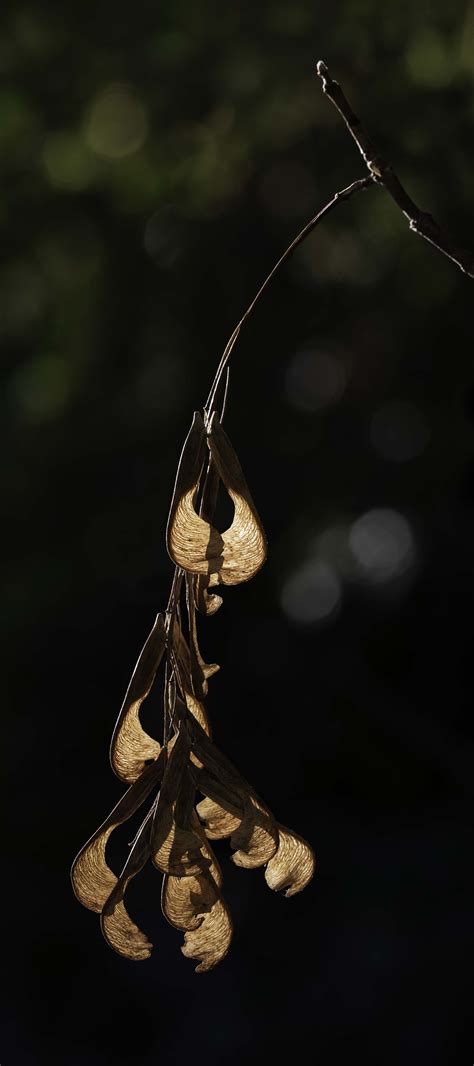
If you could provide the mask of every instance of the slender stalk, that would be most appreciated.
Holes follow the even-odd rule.
[[[346,201],[357,192],[367,188],[374,183],[373,174],[355,181],[338,192],[334,196],[304,227],[293,240],[280,257],[262,284],[232,333],[224,349],[204,409],[205,421],[207,425],[215,406],[216,397],[223,374],[227,370],[221,416],[221,423],[224,415],[229,381],[229,360],[243,324],[248,318],[266,289],[277,273],[295,250],[327,215],[340,203]],[[179,568],[175,567],[166,613],[167,617],[167,628],[170,628],[180,595],[183,572]]]
[[[241,329],[270,283],[281,268],[295,250],[309,235],[324,218],[340,203],[346,201],[356,193],[368,187],[375,182],[375,176],[371,173],[368,177],[359,179],[337,192],[334,196],[304,227],[285,250],[268,275],[232,333],[227,343],[220,361],[205,407],[208,417],[212,412],[218,387],[223,373],[229,361],[233,348]]]

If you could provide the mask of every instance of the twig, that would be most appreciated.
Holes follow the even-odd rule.
[[[327,66],[322,60],[317,65],[317,74],[321,78],[323,91],[338,110],[357,145],[367,167],[375,182],[383,186],[408,220],[410,229],[428,241],[449,258],[469,277],[474,278],[474,254],[458,246],[457,242],[441,229],[439,225],[431,215],[420,210],[408,194],[390,165],[380,154],[348,102],[339,84],[331,78]]]

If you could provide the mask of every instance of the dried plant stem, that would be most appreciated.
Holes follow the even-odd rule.
[[[408,220],[410,229],[429,242],[452,261],[469,277],[474,278],[474,255],[461,247],[444,231],[430,214],[420,210],[406,191],[392,167],[381,155],[347,100],[339,83],[331,78],[326,64],[320,60],[317,64],[317,74],[321,78],[323,91],[338,110],[355,142],[370,173],[377,184],[382,185]]]

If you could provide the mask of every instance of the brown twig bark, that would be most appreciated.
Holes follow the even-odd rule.
[[[323,91],[334,105],[342,117],[362,156],[367,167],[375,182],[383,186],[408,220],[410,229],[429,242],[458,266],[469,277],[474,278],[474,255],[462,247],[441,228],[431,214],[421,211],[408,194],[390,164],[382,157],[373,141],[350,106],[339,83],[332,79],[324,61],[318,61],[317,66],[317,74],[321,78]]]

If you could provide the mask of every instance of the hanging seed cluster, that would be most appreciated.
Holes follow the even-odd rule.
[[[255,791],[213,742],[205,702],[209,680],[220,667],[204,662],[198,646],[197,614],[214,615],[223,601],[214,588],[250,580],[266,559],[266,538],[238,460],[215,412],[210,418],[196,413],[180,458],[167,529],[167,549],[176,566],[168,609],[158,615],[137,662],[113,734],[110,753],[113,770],[129,787],[115,808],[81,850],[72,866],[72,882],[77,897],[84,906],[100,914],[102,933],[111,947],[130,960],[147,959],[153,946],[127,913],[123,898],[130,881],[150,859],[163,878],[161,902],[163,913],[172,926],[184,932],[183,954],[198,961],[197,972],[209,971],[227,954],[232,936],[232,920],[222,893],[222,873],[209,841],[229,837],[234,864],[246,868],[265,867],[265,879],[270,888],[292,896],[306,887],[314,872],[313,850],[301,837],[279,824]],[[137,833],[119,878],[108,867],[105,848],[113,830],[133,816],[151,798],[151,805]],[[151,690],[162,663],[164,667],[164,732],[162,745],[145,732],[140,721],[140,707]],[[235,507],[231,527],[219,534],[213,523],[219,485],[224,485]]]

